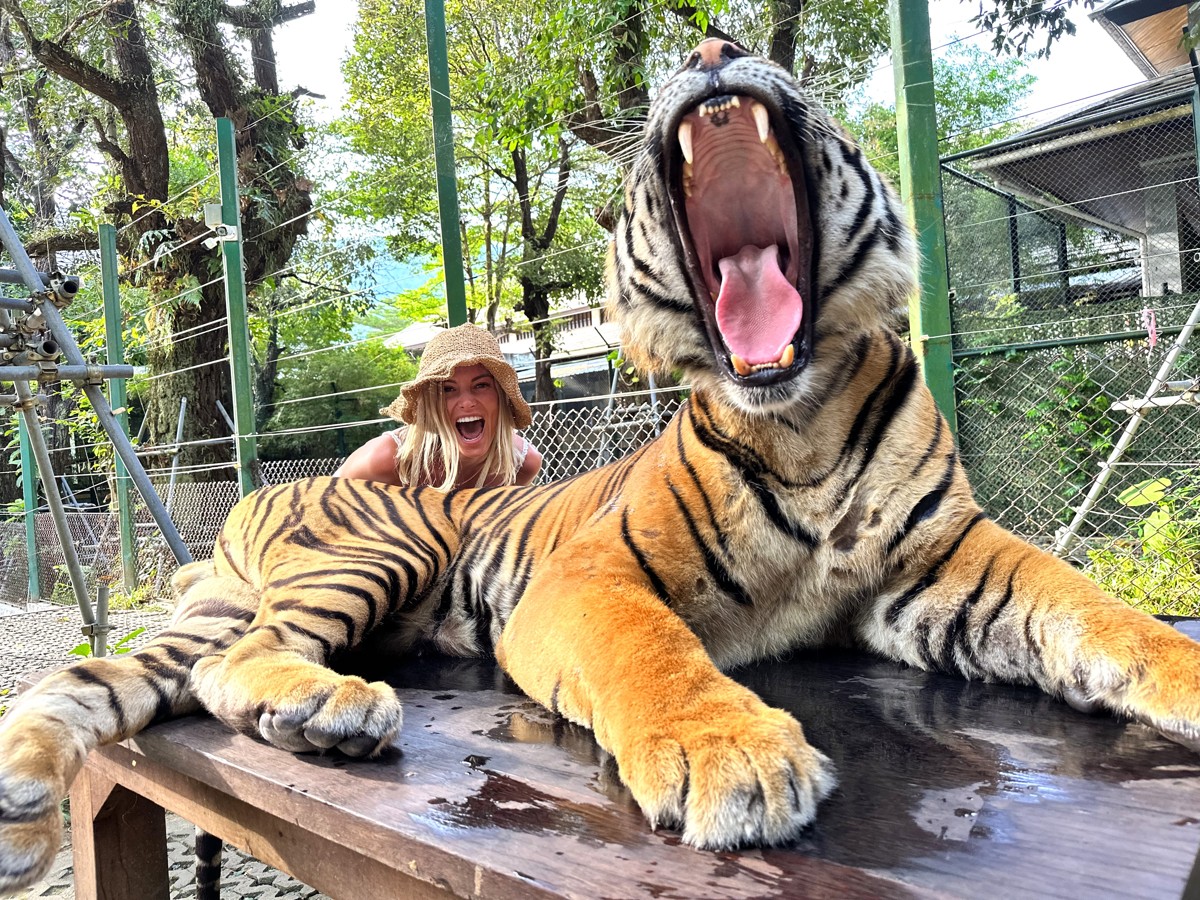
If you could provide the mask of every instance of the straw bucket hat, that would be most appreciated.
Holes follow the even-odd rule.
[[[530,408],[520,393],[515,370],[505,361],[497,339],[487,331],[474,325],[466,324],[440,332],[428,342],[422,355],[416,379],[404,385],[399,396],[388,406],[380,410],[381,414],[408,424],[414,424],[421,391],[427,383],[444,381],[450,378],[454,369],[460,366],[484,365],[493,376],[497,385],[509,401],[516,429],[526,429],[531,423],[532,417]]]

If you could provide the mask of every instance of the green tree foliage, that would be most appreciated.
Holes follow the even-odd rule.
[[[1022,60],[997,58],[977,47],[958,43],[933,62],[940,156],[980,147],[1020,130],[1017,109],[1035,81]],[[1017,312],[1011,303],[987,294],[995,284],[1009,284],[1008,254],[997,252],[997,247],[1007,247],[1009,205],[1005,195],[979,187],[974,181],[955,175],[953,168],[942,171],[951,284],[957,291],[956,318],[963,313],[986,313],[990,318],[1001,306],[1009,319]],[[891,104],[873,103],[846,111],[851,130],[857,132],[872,164],[899,185],[900,178],[895,109]]]
[[[375,299],[372,290],[354,287],[360,269],[370,264],[376,255],[370,245],[325,234],[299,244],[290,265],[260,282],[253,293],[255,314],[250,321],[255,367],[255,429],[262,432],[273,413],[277,393],[290,370],[284,363],[295,355],[317,352],[349,340],[353,322],[370,308]]]
[[[355,447],[389,427],[387,423],[379,423],[379,409],[392,401],[399,392],[399,385],[415,377],[416,365],[403,351],[387,348],[381,340],[372,339],[318,352],[298,355],[281,363],[281,390],[268,429],[273,435],[261,443],[263,458],[320,458],[345,456]],[[368,423],[356,428],[341,428],[340,423]],[[324,425],[327,429],[312,431],[313,425]]]
[[[861,84],[888,45],[887,0],[767,0],[760,2],[670,0],[666,3],[626,0],[602,6],[585,0],[567,0],[552,7],[527,50],[539,69],[538,108],[545,108],[579,137],[624,165],[634,151],[653,88],[673,71],[703,37],[731,40],[754,52],[769,57],[793,73],[824,102],[831,104]]]
[[[145,323],[154,333],[145,352],[158,377],[144,388],[152,438],[172,438],[180,395],[192,402],[185,440],[226,433],[216,403],[229,400],[228,368],[212,364],[225,355],[225,334],[213,324],[225,316],[219,258],[200,241],[206,235],[199,203],[215,198],[215,179],[194,184],[212,172],[212,116],[229,117],[237,130],[237,166],[244,191],[241,211],[247,280],[257,283],[286,264],[307,223],[311,186],[297,171],[291,156],[305,141],[292,93],[280,89],[275,69],[273,28],[314,10],[312,0],[285,5],[279,0],[233,5],[217,0],[110,0],[100,3],[71,0],[55,4],[0,0],[0,56],[22,75],[2,83],[3,115],[24,117],[29,139],[9,141],[29,177],[17,179],[36,224],[29,247],[41,261],[53,261],[53,253],[94,247],[97,221],[117,223],[127,276],[159,298],[145,308]],[[188,464],[222,460],[225,449],[193,446],[186,451]],[[72,203],[67,223],[49,216],[48,201]]]
[[[551,349],[544,320],[558,297],[591,298],[600,290],[603,236],[590,211],[603,203],[612,189],[603,172],[578,172],[583,153],[570,133],[557,121],[526,48],[550,7],[533,0],[508,6],[502,18],[487,3],[469,1],[447,5],[447,41],[449,54],[469,315],[494,329],[506,310],[521,311],[547,339],[538,341],[538,357],[547,357]],[[351,180],[346,209],[362,209],[390,225],[389,249],[400,259],[436,258],[440,250],[423,23],[416,0],[367,0],[360,5],[359,36],[345,69],[350,89],[349,113],[338,131],[367,163]],[[416,318],[421,308],[400,307],[399,320]],[[400,302],[426,297],[423,292],[395,298]],[[546,373],[543,395],[550,390],[547,366]]]
[[[1048,3],[1043,0],[978,0],[978,15],[971,20],[992,35],[995,52],[1019,56],[1029,53],[1033,42],[1032,54],[1035,58],[1049,56],[1055,41],[1075,34],[1075,27],[1068,15],[1073,8],[1088,10],[1095,8],[1100,0],[1058,0]],[[962,0],[974,5],[975,0]]]
[[[818,5],[792,0],[757,3],[623,0],[614,4],[529,0],[507,5],[502,16],[482,0],[462,0],[447,5],[447,29],[469,307],[491,328],[513,307],[535,325],[537,357],[544,361],[553,349],[552,331],[543,322],[556,303],[598,294],[604,236],[596,222],[606,225],[647,108],[652,84],[666,76],[703,35],[725,37],[794,67],[823,95],[833,95],[860,82],[887,41],[886,0],[826,0]],[[423,19],[416,0],[366,0],[360,5],[359,36],[345,69],[350,88],[349,115],[338,131],[366,163],[352,180],[347,205],[390,223],[389,248],[400,258],[436,257],[439,251]],[[554,391],[546,362],[538,365],[538,398],[548,399]]]
[[[415,322],[433,322],[445,317],[446,305],[444,282],[439,272],[417,287],[395,293],[373,306],[358,322],[359,327],[382,339],[397,335]]]
[[[1021,60],[997,58],[974,45],[956,44],[934,61],[935,94],[940,155],[944,156],[985,145],[1020,130],[1021,125],[1017,118],[1020,103],[1028,94],[1036,80]],[[843,115],[849,127],[857,136],[873,166],[899,184],[898,138],[894,104],[874,102],[845,109]]]

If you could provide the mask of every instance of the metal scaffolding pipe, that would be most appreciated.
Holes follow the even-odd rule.
[[[78,291],[80,279],[76,276],[65,276],[57,272],[48,273],[42,272],[34,272],[41,285],[37,290],[43,290],[54,286],[56,282],[62,284],[66,292],[72,295]],[[24,285],[30,287],[22,272],[17,269],[0,268],[0,283]],[[32,270],[32,263],[30,263],[30,270]],[[15,258],[15,254],[9,253]]]
[[[82,388],[115,448],[177,561],[181,564],[192,561],[192,557],[139,461],[128,438],[120,427],[99,384],[84,382]],[[25,285],[34,293],[44,292],[47,286],[41,274],[35,270],[6,214],[0,209],[0,241],[8,250]],[[70,365],[88,368],[71,331],[66,325],[58,309],[51,303],[43,303],[40,310],[52,334],[60,344],[64,356]],[[29,392],[23,381],[16,381],[17,393]],[[84,596],[82,605],[90,605]],[[56,498],[58,491],[48,491]],[[34,415],[31,407],[27,414]],[[73,284],[78,287],[77,278]]]
[[[185,445],[181,443],[153,447],[141,448],[136,451],[139,457],[162,455],[178,455]],[[191,447],[224,444],[231,444],[235,439],[233,435],[228,436],[187,441],[186,446]]]
[[[0,308],[28,314],[34,312],[37,307],[33,302],[27,299],[23,299],[4,297],[0,297]]]
[[[177,421],[176,437],[170,472],[166,499],[165,503],[168,510],[172,509],[176,483],[176,479],[179,466],[181,449],[185,427],[187,404],[187,397],[180,397],[180,409]]]
[[[107,365],[98,366],[90,365],[53,365],[45,369],[36,365],[26,365],[10,366],[0,365],[0,382],[25,381],[67,381],[87,383],[102,379],[115,378],[132,378],[135,367],[126,365],[111,366]]]
[[[0,395],[0,405],[4,405],[15,406],[18,401],[18,396],[14,393],[4,393]],[[45,405],[48,401],[47,395],[38,393],[32,397],[35,406]]]
[[[48,505],[62,548],[64,559],[81,614],[83,624],[87,627],[94,625],[95,621],[86,591],[86,582],[74,543],[71,537],[62,500],[57,489],[56,479],[45,440],[28,386],[25,382],[17,381],[15,385],[18,400],[45,492]]]
[[[49,453],[36,411],[33,396],[26,380],[16,380],[14,384],[15,404],[22,415],[37,469],[45,491],[47,503],[61,545],[68,574],[85,629],[89,629],[89,638],[94,653],[96,649],[94,640],[90,640],[90,629],[95,622],[81,565],[70,532]],[[0,307],[0,329],[7,330],[12,324],[8,311]],[[0,238],[7,247],[8,242],[1,228]],[[0,217],[7,225],[7,217],[0,208]]]

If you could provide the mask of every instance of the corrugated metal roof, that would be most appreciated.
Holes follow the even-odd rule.
[[[1069,114],[996,142],[969,154],[973,158],[980,159],[1021,146],[1037,143],[1050,137],[1081,131],[1104,124],[1135,118],[1153,112],[1189,103],[1196,84],[1190,67],[1185,66],[1165,75],[1124,90]]]

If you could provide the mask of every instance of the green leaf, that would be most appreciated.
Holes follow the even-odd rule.
[[[125,647],[128,642],[145,632],[145,627],[138,627],[126,634],[115,642],[113,646],[117,653],[128,652],[129,648]]]
[[[1127,507],[1137,507],[1153,504],[1162,501],[1171,485],[1171,481],[1168,477],[1144,481],[1125,490],[1117,496],[1117,502]]]

